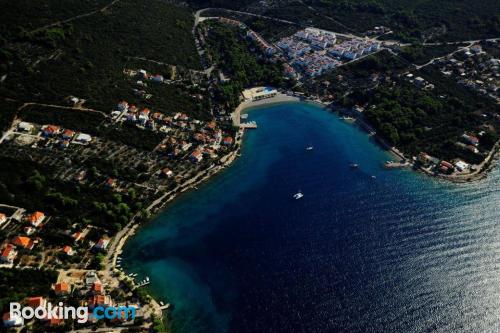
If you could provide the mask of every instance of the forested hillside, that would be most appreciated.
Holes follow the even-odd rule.
[[[198,70],[200,66],[191,32],[194,17],[189,9],[168,4],[159,0],[122,0],[114,2],[108,1],[24,1],[4,0],[5,7],[0,15],[3,33],[0,42],[0,76],[2,80],[0,87],[0,97],[25,102],[30,101],[61,104],[64,98],[70,95],[85,99],[87,107],[108,111],[120,100],[125,99],[134,102],[139,102],[123,73],[126,67],[142,68],[141,63],[133,58],[138,57]],[[161,90],[156,89],[148,105],[152,107],[166,107],[171,104],[193,106],[194,102],[181,91],[172,86],[163,86]],[[96,9],[95,13],[61,24],[49,25]],[[156,65],[157,73],[169,76],[168,69],[164,66]],[[100,11],[107,4],[111,4]]]
[[[393,36],[405,41],[428,40],[460,40],[477,39],[498,37],[500,33],[500,2],[495,0],[460,0],[454,1],[442,0],[309,0],[267,1],[263,3],[258,1],[240,0],[235,1],[221,0],[189,0],[190,5],[198,8],[209,7],[221,7],[233,9],[245,10],[271,16],[283,18],[306,25],[313,25],[336,31],[350,31],[360,33],[381,25],[390,27],[394,32]]]

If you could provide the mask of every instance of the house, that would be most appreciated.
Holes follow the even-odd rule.
[[[426,152],[421,152],[418,156],[418,161],[423,164],[425,165],[431,162],[431,156],[425,153]]]
[[[39,226],[44,219],[45,217],[44,213],[39,211],[36,211],[28,216],[27,219],[27,220],[32,226],[37,227]]]
[[[10,312],[7,312],[3,314],[3,325],[6,327],[19,327],[24,325],[24,319],[20,316],[16,315],[12,316],[11,317]]]
[[[173,176],[173,171],[168,168],[163,168],[160,173],[161,177],[168,178],[169,178]]]
[[[200,162],[203,158],[202,154],[199,150],[195,150],[190,154],[189,159],[194,163]]]
[[[73,247],[68,246],[64,246],[62,251],[68,256],[72,256],[74,253],[73,249],[71,248]]]
[[[80,133],[76,136],[75,140],[78,142],[83,143],[90,143],[92,139],[93,138],[89,135],[84,133]]]
[[[227,146],[232,145],[234,140],[233,139],[232,137],[225,137],[223,140],[223,144]]]
[[[1,213],[0,214],[0,224],[2,224],[6,222],[7,220],[7,218],[5,214]]]
[[[455,164],[456,169],[460,172],[462,172],[469,169],[469,164],[465,162],[460,160],[461,161],[457,161]]]
[[[13,263],[13,262],[17,255],[17,251],[15,249],[14,245],[10,244],[9,244],[1,251],[0,261],[4,263],[9,263],[9,264]]]
[[[90,285],[94,284],[94,283],[99,281],[100,283],[99,277],[98,277],[96,272],[94,271],[90,271],[86,273],[85,278],[85,283],[86,285]]]
[[[96,295],[92,297],[91,297],[88,302],[89,308],[93,309],[94,307],[98,306],[107,307],[113,305],[112,302],[111,297],[107,295]]]
[[[50,326],[52,327],[56,327],[62,325],[64,323],[64,319],[60,318],[52,317],[49,322]],[[55,309],[59,308],[57,307],[53,308]],[[57,309],[56,311],[58,311]]]
[[[476,54],[481,53],[482,51],[482,47],[478,44],[476,44],[470,47],[470,51]]]
[[[77,242],[78,242],[84,238],[83,234],[81,233],[83,232],[77,231],[79,232],[75,232],[72,236],[72,237],[76,243]]]
[[[57,296],[68,295],[70,292],[70,285],[67,283],[63,281],[63,282],[56,283],[54,286],[54,291]]]
[[[470,135],[468,135],[464,133],[462,136],[463,139],[468,143],[472,145],[477,146],[479,143],[479,139],[477,137]]]
[[[423,86],[425,82],[425,81],[426,80],[421,77],[416,77],[415,80],[415,84],[418,86]]]
[[[27,301],[29,307],[36,308],[41,307],[46,308],[47,304],[47,300],[44,298],[40,296],[36,297],[29,297]]]
[[[66,129],[63,131],[62,138],[68,140],[72,139],[75,134],[76,133],[72,130],[70,129]]]
[[[70,141],[68,140],[62,140],[61,142],[60,140],[59,146],[64,149],[65,148],[69,147],[70,143]]]
[[[129,110],[128,109],[128,102],[124,101],[121,101],[117,106],[118,110],[123,111]]]
[[[20,122],[18,125],[18,130],[21,131],[26,132],[30,132],[32,131],[34,127],[31,123],[25,122]]]
[[[155,75],[151,78],[153,82],[162,83],[164,81],[164,77],[162,75],[156,74],[158,75]]]
[[[104,187],[110,189],[115,188],[116,186],[116,179],[112,178],[108,178],[105,182]]]
[[[30,250],[34,247],[34,242],[28,237],[21,236],[17,236],[13,238],[12,243],[13,244],[20,247]]]
[[[92,293],[96,294],[100,294],[100,295],[104,294],[104,288],[101,282],[99,281],[97,281],[92,284],[92,288],[91,289]]]
[[[52,125],[46,125],[42,127],[42,135],[46,137],[54,136],[55,135],[59,133],[60,129],[58,126]]]
[[[98,250],[105,250],[109,244],[110,240],[106,238],[101,238],[95,245],[94,247]]]

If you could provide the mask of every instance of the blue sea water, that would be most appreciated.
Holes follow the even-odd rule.
[[[294,103],[262,107],[249,111],[249,120],[255,120],[260,128],[246,133],[242,156],[229,168],[196,191],[182,195],[153,221],[145,226],[127,243],[123,256],[125,269],[151,278],[150,290],[158,299],[175,305],[172,315],[172,327],[175,333],[228,332],[499,332],[500,327],[500,174],[497,167],[484,181],[460,185],[443,182],[409,171],[383,169],[382,164],[392,157],[379,148],[365,133],[318,106],[302,103]],[[301,189],[305,198],[293,200],[292,195]],[[359,163],[359,170],[349,169],[349,163]],[[304,150],[308,145],[314,145],[314,151]]]

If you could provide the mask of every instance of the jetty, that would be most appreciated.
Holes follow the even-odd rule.
[[[256,122],[254,121],[249,121],[251,122],[240,123],[239,127],[241,128],[248,129],[257,129],[257,127],[258,127]]]
[[[390,161],[388,161],[384,164],[385,168],[391,169],[402,168],[410,167],[411,165],[412,164],[407,161],[396,162]]]
[[[173,306],[169,303],[165,304],[162,303],[164,302],[160,302],[160,310],[167,310],[171,308]]]

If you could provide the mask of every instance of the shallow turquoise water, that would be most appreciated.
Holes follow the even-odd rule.
[[[487,179],[473,184],[458,185],[441,182],[410,171],[384,169],[381,164],[391,157],[372,142],[366,134],[319,107],[302,103],[294,103],[264,107],[250,111],[249,119],[258,122],[259,129],[247,132],[241,157],[229,168],[196,191],[183,195],[128,242],[123,255],[126,270],[151,277],[150,291],[160,300],[174,304],[173,329],[181,333],[208,332],[411,332],[434,331],[443,332],[498,331],[500,327],[500,233],[497,226],[500,219],[500,175],[497,168]],[[300,189],[306,195],[298,202],[290,197]],[[359,170],[350,170],[349,163],[360,164]],[[314,151],[305,151],[305,147],[312,144]]]

